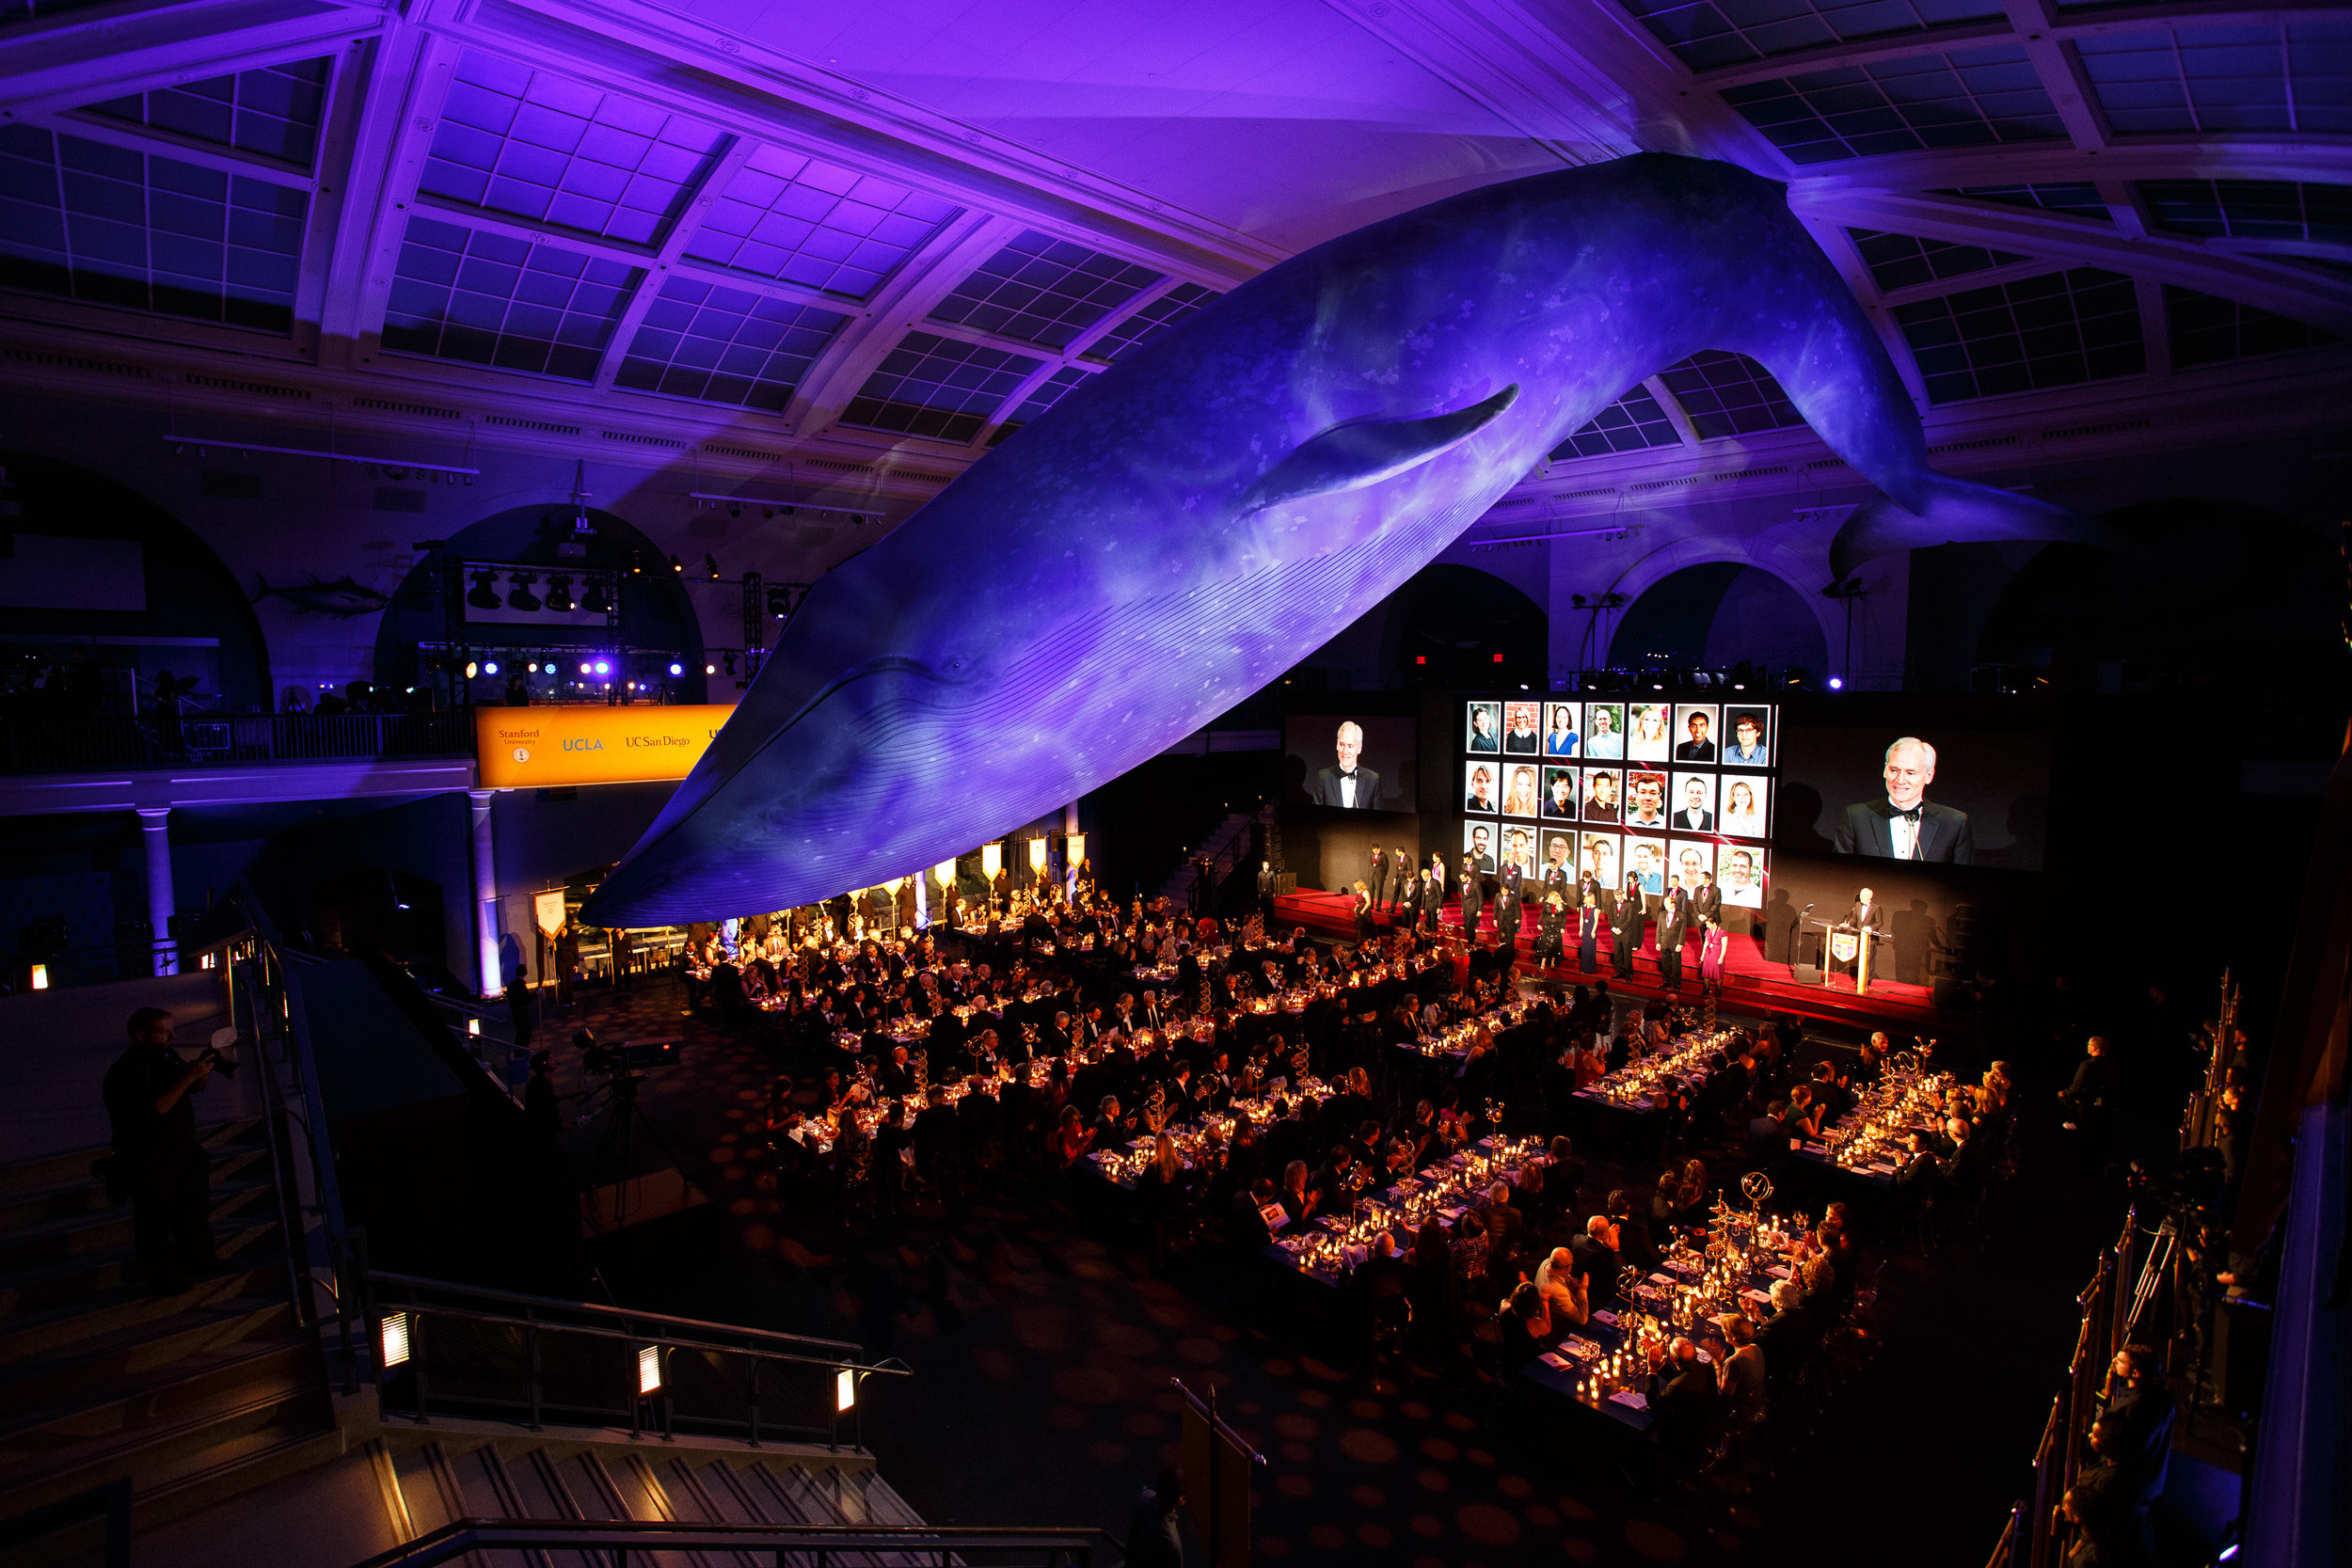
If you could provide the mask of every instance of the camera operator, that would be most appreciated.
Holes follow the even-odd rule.
[[[151,1007],[135,1010],[128,1019],[129,1049],[107,1069],[103,1092],[111,1122],[115,1166],[108,1196],[132,1203],[136,1266],[151,1296],[175,1293],[192,1276],[201,1278],[216,1266],[210,1223],[209,1155],[197,1135],[193,1094],[203,1088],[220,1054],[211,1049],[190,1063],[171,1048],[172,1022],[168,1011]]]

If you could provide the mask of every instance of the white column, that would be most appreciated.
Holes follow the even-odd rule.
[[[471,849],[475,930],[477,939],[480,995],[492,998],[503,992],[499,953],[498,897],[491,810],[496,790],[476,789],[468,791],[471,807]]]
[[[135,808],[142,831],[146,863],[149,915],[151,931],[151,973],[158,976],[177,974],[177,950],[169,932],[169,922],[175,907],[167,821],[171,807]]]
[[[927,868],[916,873],[914,877],[915,911],[915,926],[918,930],[927,928],[930,923],[928,909],[927,885],[931,872]]]

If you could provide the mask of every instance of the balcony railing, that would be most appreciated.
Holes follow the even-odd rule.
[[[0,721],[0,772],[15,774],[264,763],[472,756],[475,722],[469,710],[425,713],[326,715],[294,714],[189,714],[174,720],[151,718],[11,718]]]

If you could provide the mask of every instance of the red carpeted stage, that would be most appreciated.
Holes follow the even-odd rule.
[[[1931,1033],[1956,1021],[1934,1007],[1929,987],[1873,977],[1868,994],[1856,996],[1851,974],[1835,974],[1828,986],[1797,983],[1788,965],[1767,962],[1761,936],[1730,936],[1722,1005],[1726,1007],[1772,1010],[1856,1027]],[[1618,981],[1610,966],[1611,942],[1605,930],[1598,948],[1599,974],[1591,976],[1577,972],[1572,940],[1562,966],[1542,972],[1534,967],[1534,914],[1532,906],[1524,911],[1518,942],[1521,973],[1565,982],[1607,978],[1617,995],[1664,996],[1654,947],[1654,930],[1635,956],[1633,980]],[[1356,932],[1351,896],[1303,889],[1276,898],[1276,921],[1352,940]],[[1695,951],[1684,963],[1684,998],[1699,997]],[[1441,918],[1458,933],[1461,912],[1458,904],[1448,904]],[[1492,904],[1487,905],[1481,923],[1482,933],[1495,930]],[[1377,917],[1387,929],[1386,912]]]

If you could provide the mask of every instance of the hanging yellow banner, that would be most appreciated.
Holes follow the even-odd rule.
[[[484,787],[518,788],[684,779],[731,714],[734,705],[580,705],[477,708],[477,750],[480,783]]]

